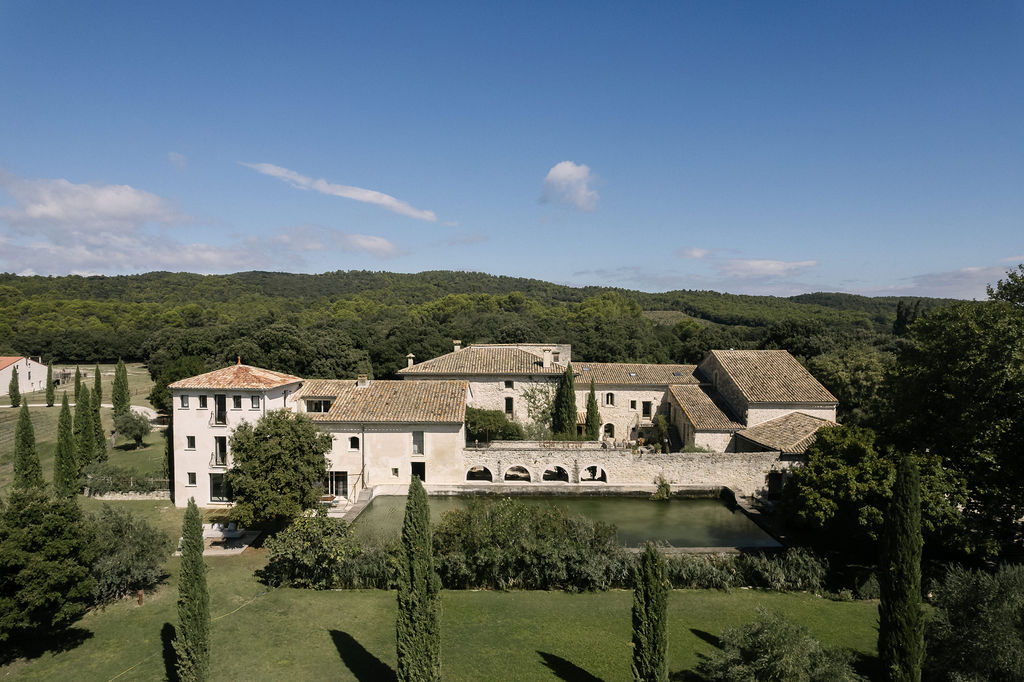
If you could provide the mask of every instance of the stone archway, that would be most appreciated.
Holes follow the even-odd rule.
[[[490,470],[486,467],[477,465],[470,468],[466,474],[466,481],[483,482],[493,482],[493,476]]]
[[[615,439],[615,425],[611,422],[605,424],[603,430],[603,434],[606,439]]]
[[[607,483],[607,475],[604,469],[597,465],[592,465],[582,469],[580,476],[580,482],[600,482]]]
[[[532,478],[529,470],[522,466],[513,466],[506,471],[503,478],[507,482],[531,482]]]
[[[556,465],[545,470],[542,477],[542,481],[549,482],[569,482],[569,475],[567,469],[561,466]]]

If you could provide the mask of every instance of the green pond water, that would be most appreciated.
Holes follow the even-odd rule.
[[[620,542],[629,547],[639,546],[650,540],[667,543],[674,547],[779,547],[779,543],[765,533],[740,511],[732,511],[718,499],[674,499],[667,502],[653,502],[645,498],[593,496],[567,497],[541,496],[516,496],[517,500],[533,506],[556,506],[571,514],[580,514],[592,520],[615,524]],[[386,539],[400,534],[406,500],[405,496],[377,496],[354,522],[354,531],[362,537]],[[432,521],[436,523],[447,510],[466,507],[470,498],[454,496],[435,496],[429,498]]]

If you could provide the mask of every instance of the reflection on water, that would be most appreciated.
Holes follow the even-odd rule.
[[[740,511],[730,511],[721,501],[709,499],[676,499],[666,502],[653,502],[644,498],[592,496],[570,497],[535,496],[516,496],[517,500],[536,506],[556,506],[571,514],[579,514],[594,520],[614,524],[621,542],[627,546],[638,546],[648,540],[663,542],[675,547],[779,547],[778,543],[759,528]],[[395,537],[400,533],[406,498],[402,496],[380,496],[375,498],[356,520],[354,527],[357,533],[366,538]],[[432,520],[436,523],[446,510],[466,507],[469,497],[438,496],[429,498]]]

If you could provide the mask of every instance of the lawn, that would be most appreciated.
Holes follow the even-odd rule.
[[[153,381],[143,363],[126,363],[131,404],[151,407],[148,396],[153,386]],[[99,364],[104,404],[111,404],[112,386],[116,364]],[[55,388],[56,404],[59,408],[62,391],[69,391],[69,399],[73,397],[73,379],[76,365],[53,365],[55,379],[61,369],[69,369],[72,380],[66,385],[60,385]],[[45,404],[45,390],[21,394],[23,399],[32,404]],[[83,379],[91,391],[93,387],[93,373],[96,365],[83,365],[77,366],[82,370]],[[6,385],[0,388],[0,408],[11,405]]]
[[[395,593],[369,590],[320,592],[266,587],[255,580],[252,572],[266,563],[265,551],[251,549],[236,557],[208,557],[212,623],[212,680],[340,679],[345,680],[390,680],[395,664],[394,639]],[[442,597],[442,666],[446,680],[629,679],[631,591],[571,595],[559,592],[445,591]],[[717,591],[673,591],[670,598],[669,659],[671,671],[685,671],[696,665],[700,655],[713,651],[713,640],[724,628],[753,620],[760,605],[777,610],[805,625],[828,646],[844,646],[869,657],[875,655],[876,604],[867,602],[834,602],[805,594],[785,594],[749,590]],[[146,597],[143,607],[129,600],[89,613],[79,624],[84,640],[75,648],[0,668],[0,679],[152,680],[165,676],[165,633],[177,622],[175,612],[177,559],[169,561],[169,583]],[[154,522],[176,534],[182,513],[163,502],[127,503]],[[82,506],[92,509],[100,504],[88,499]]]

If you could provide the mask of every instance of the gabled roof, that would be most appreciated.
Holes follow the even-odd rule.
[[[586,388],[592,378],[596,384],[632,384],[664,386],[674,384],[696,384],[700,382],[694,375],[696,365],[625,363],[596,363],[575,361],[573,365],[574,374],[577,378],[576,389]]]
[[[791,355],[786,350],[712,350],[711,354],[735,383],[748,402],[815,403],[836,403],[836,398],[826,389]]]
[[[430,381],[375,380],[362,387],[357,386],[357,381],[337,381],[317,380],[315,389],[322,396],[334,396],[335,400],[327,413],[308,413],[309,418],[317,422],[398,423],[462,423],[465,419],[468,383],[464,381],[448,380]]]
[[[721,401],[715,401],[703,387],[696,385],[672,385],[669,389],[672,395],[698,431],[722,431],[743,429],[744,425],[732,418],[729,414],[727,405]]]
[[[24,358],[24,356],[0,356],[0,370],[7,368],[7,367],[16,363]]]
[[[548,368],[543,367],[543,357],[514,346],[469,346],[467,347],[399,370],[398,374],[406,376],[419,374],[428,375],[542,375],[547,374],[556,375],[565,372],[566,364],[552,362]]]
[[[228,389],[251,390],[264,390],[302,381],[301,378],[267,369],[241,364],[236,364],[217,370],[177,381],[169,385],[169,389]]]
[[[777,418],[737,432],[737,435],[769,450],[777,450],[784,453],[803,454],[816,438],[818,430],[826,426],[835,426],[834,422],[798,412],[793,412]]]

